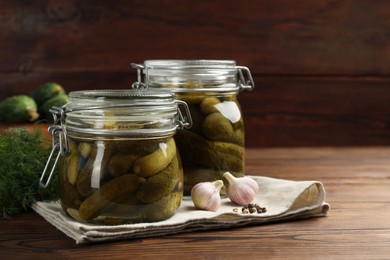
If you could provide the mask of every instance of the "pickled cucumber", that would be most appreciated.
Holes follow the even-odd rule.
[[[92,146],[90,143],[82,142],[78,144],[78,151],[82,157],[86,158],[91,154]]]
[[[84,198],[79,194],[76,186],[71,184],[69,181],[66,171],[66,167],[62,167],[61,170],[60,181],[59,192],[61,200],[61,205],[65,212],[67,208],[74,208],[78,209],[82,202]],[[62,164],[65,163],[63,162],[65,161],[61,160]]]
[[[238,122],[233,123],[233,127],[235,130],[239,130],[243,131],[244,127],[243,117],[241,117],[240,120],[236,121]]]
[[[182,92],[184,93],[178,92],[180,93],[176,93],[176,98],[184,101],[188,104],[198,104],[204,100],[205,96],[203,93],[195,92]],[[189,83],[185,84],[182,88],[189,89],[193,89],[202,88],[202,86],[194,82],[193,83]]]
[[[132,154],[140,156],[144,156],[149,154],[153,152],[158,148],[159,144],[165,142],[169,140],[168,138],[160,138],[158,139],[152,139],[148,140],[144,139],[135,140],[117,141],[114,142],[116,147],[117,151],[120,152],[128,154]]]
[[[110,204],[112,202],[126,196],[128,194],[133,192],[138,189],[139,185],[145,180],[133,174],[126,174],[119,177],[115,178],[108,182],[103,185],[103,186],[82,202],[79,208],[80,217],[85,220],[91,220],[99,216]]]
[[[236,144],[242,146],[244,146],[245,139],[244,134],[243,128],[241,127],[237,129],[235,128],[234,124],[231,124],[230,121],[225,118],[219,113],[213,113],[208,116],[205,120],[203,124],[203,132],[204,136],[210,140],[226,142]]]
[[[148,205],[143,208],[142,213],[142,219],[147,222],[154,222],[163,220],[168,218],[174,215],[177,209],[180,207],[183,195],[183,193],[179,191],[171,193],[159,200],[154,203]]]
[[[214,97],[207,97],[209,98],[205,98],[200,104],[200,109],[203,113],[208,114],[213,113],[218,111],[215,106],[215,105],[220,103],[220,101],[218,98]]]
[[[146,179],[146,180],[140,187],[136,194],[137,198],[145,203],[150,203],[154,201],[158,200],[162,198],[172,191],[178,184],[178,182],[182,182],[183,174],[182,169],[179,169],[179,164],[177,156],[174,156],[172,161],[167,167],[157,174],[152,176]]]
[[[125,198],[121,198],[120,200],[116,200],[107,207],[105,211],[104,211],[99,215],[107,219],[115,219],[117,220],[122,219],[123,223],[127,223],[142,222],[142,217],[141,212],[143,207],[146,205],[136,198],[135,193],[129,193],[131,194],[126,194]],[[108,224],[106,220],[102,223]]]
[[[244,149],[242,146],[226,142],[210,141],[188,130],[180,130],[177,134],[177,142],[182,152],[181,155],[183,164],[187,166],[205,166],[213,169],[237,172],[243,172],[243,167]],[[187,152],[191,150],[191,153]]]
[[[126,173],[129,173],[134,162],[138,157],[137,155],[121,153],[122,152],[118,152],[112,156],[108,164],[108,171],[113,177],[122,175]]]
[[[129,224],[143,222],[155,222],[164,220],[174,215],[177,210],[180,206],[184,194],[180,191],[174,191],[159,200],[149,204],[137,205],[128,206],[119,204],[108,210],[113,214],[108,214],[101,219],[97,218],[92,221],[99,224],[112,225],[125,224]]]
[[[224,117],[221,113],[217,112],[214,113],[210,114],[205,118],[205,119],[203,123],[203,132],[206,137],[212,140],[216,140],[229,142],[233,142],[233,140],[234,132],[233,127],[229,120]]]
[[[67,170],[67,176],[68,180],[71,185],[75,185],[77,181],[78,176],[80,169],[80,156],[78,152],[77,151],[73,151],[70,156],[66,158],[67,162],[67,167],[66,172]]]
[[[176,153],[176,145],[173,137],[166,142],[167,143],[163,142],[159,143],[159,148],[152,153],[142,157],[136,160],[133,165],[133,172],[138,175],[142,177],[149,177],[156,174],[165,168],[169,164]]]
[[[113,153],[115,152],[114,147],[110,142],[97,141],[93,147],[90,156],[89,156],[85,165],[80,172],[77,181],[77,188],[79,192],[82,196],[86,197],[92,194],[96,190],[100,187],[101,181],[108,175],[107,170],[107,165]]]

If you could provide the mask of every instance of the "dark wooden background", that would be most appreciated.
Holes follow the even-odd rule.
[[[0,99],[16,94],[28,93],[40,84],[49,81],[55,81],[61,84],[69,91],[81,89],[128,88],[135,79],[135,72],[129,66],[129,62],[141,62],[147,59],[235,59],[239,65],[248,66],[252,71],[256,85],[255,91],[243,92],[239,96],[246,121],[247,147],[295,146],[390,145],[390,0],[327,0],[275,1],[223,0],[219,1],[127,0],[104,1],[100,0],[29,0],[1,0],[0,5]]]

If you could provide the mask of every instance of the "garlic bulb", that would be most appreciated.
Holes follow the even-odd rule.
[[[223,185],[223,181],[221,180],[216,180],[218,181],[210,182],[202,182],[197,184],[192,188],[191,193],[192,200],[196,208],[204,210],[213,211],[217,211],[220,206],[221,202],[221,200],[219,192]]]
[[[238,177],[240,178],[234,177],[231,173],[227,172],[226,171],[223,175],[223,177],[225,177],[229,184],[227,190],[228,196],[233,203],[243,206],[248,204],[252,202],[254,199],[256,194],[259,189],[257,182],[253,179],[249,177]]]

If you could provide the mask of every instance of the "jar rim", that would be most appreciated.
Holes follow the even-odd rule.
[[[174,96],[170,91],[163,89],[154,90],[144,89],[105,89],[101,90],[85,90],[73,91],[68,94],[70,100],[79,99],[86,99],[107,100],[119,100],[124,99],[122,100],[150,99],[154,99],[158,100],[165,99],[170,99],[174,100]]]
[[[144,65],[149,69],[163,69],[167,68],[172,69],[203,69],[201,68],[227,69],[236,70],[236,62],[233,60],[219,60],[197,59],[192,60],[170,59],[166,60],[162,59],[155,59],[153,60],[145,60]]]
[[[70,113],[82,110],[112,108],[141,107],[144,111],[148,106],[150,109],[165,110],[176,110],[175,97],[173,93],[166,89],[105,89],[101,90],[85,90],[73,91],[68,94],[69,100],[66,112]]]
[[[174,60],[176,59],[162,60],[156,59],[154,60],[145,60],[143,71],[145,78],[146,85],[150,87],[155,87],[161,85],[168,85],[179,86],[180,91],[188,91],[184,90],[188,84],[188,83],[198,85],[203,89],[207,88],[213,91],[214,89],[218,91],[231,90],[237,88],[237,79],[238,69],[234,60],[207,60],[203,59],[197,60]]]

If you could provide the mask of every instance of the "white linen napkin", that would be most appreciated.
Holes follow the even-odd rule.
[[[201,230],[222,229],[247,225],[257,225],[279,221],[298,219],[303,218],[325,216],[330,208],[329,204],[325,202],[325,191],[321,182],[315,181],[293,181],[266,177],[250,176],[258,182],[259,186],[259,190],[253,202],[267,209],[266,213],[257,214],[259,213],[245,214],[241,213],[241,207],[233,204],[228,198],[222,199],[222,204],[217,212],[198,210],[194,207],[191,198],[184,198],[179,209],[174,216],[166,220],[152,223],[143,223],[119,225],[112,226],[80,223],[70,218],[62,212],[59,202],[37,202],[32,205],[33,209],[50,223],[56,227],[68,236],[74,239],[77,244],[110,241],[146,237],[153,237],[184,232],[189,232]],[[233,212],[233,208],[239,208],[238,213]]]

